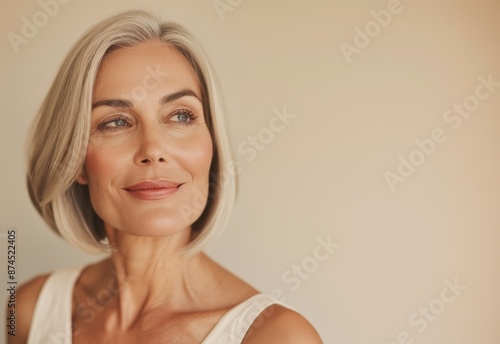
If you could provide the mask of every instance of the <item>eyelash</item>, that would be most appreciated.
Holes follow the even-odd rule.
[[[183,115],[187,115],[188,116],[188,120],[187,122],[175,121],[178,123],[182,125],[191,125],[191,121],[192,122],[198,118],[198,117],[193,111],[186,109],[179,109],[181,110],[177,110],[171,117],[174,117],[181,114]]]
[[[126,123],[126,125],[122,127],[130,127],[130,124],[127,119],[123,116],[119,115],[119,116],[107,120],[98,125],[98,129],[101,131],[112,131],[120,129],[121,127],[116,126],[114,127],[108,127],[108,125],[114,122],[121,121],[127,122]]]
[[[131,125],[128,119],[124,116],[121,115],[105,121],[98,125],[98,129],[101,131],[111,131],[118,130],[124,127],[130,127]],[[177,124],[185,126],[188,126],[199,117],[190,110],[186,109],[181,109],[176,111],[170,118],[180,115],[188,115],[188,121],[172,121]],[[118,121],[122,121],[127,122],[125,126],[108,127],[108,125],[112,123]]]

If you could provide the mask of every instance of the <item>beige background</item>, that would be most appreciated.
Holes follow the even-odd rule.
[[[218,73],[226,100],[231,138],[241,170],[239,196],[228,228],[207,250],[214,258],[264,292],[281,291],[287,303],[305,315],[313,323],[327,343],[398,343],[413,343],[500,344],[500,260],[499,161],[500,141],[500,86],[495,89],[455,131],[442,114],[465,99],[472,103],[479,76],[500,81],[500,3],[496,1],[461,1],[403,0],[387,26],[373,32],[368,45],[353,55],[349,64],[340,49],[341,42],[354,45],[355,27],[376,29],[371,12],[386,9],[390,1],[351,1],[219,0],[232,6],[220,19],[211,1],[152,0],[72,1],[60,6],[59,12],[15,53],[7,37],[8,32],[20,34],[24,16],[30,20],[42,9],[38,1],[3,2],[1,16],[1,159],[2,163],[0,231],[18,228],[18,277],[21,282],[39,273],[96,259],[77,252],[50,232],[30,204],[25,187],[23,145],[27,129],[69,47],[90,25],[123,9],[142,7],[157,9],[166,17],[187,25],[204,44]],[[446,138],[392,191],[383,175],[388,171],[396,174],[400,161],[397,156],[419,158],[415,141],[430,138],[434,129],[440,127]],[[296,116],[251,160],[236,148],[251,135],[268,139],[270,120],[282,109]],[[340,246],[322,262],[313,257],[319,240],[329,238]],[[430,307],[438,315],[427,322],[418,315],[419,326],[409,320],[420,307]],[[290,281],[294,264],[309,270],[307,277]],[[456,280],[467,289],[450,293],[444,281]]]

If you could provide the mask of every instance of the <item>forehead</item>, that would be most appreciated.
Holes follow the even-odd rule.
[[[198,77],[185,57],[174,47],[166,43],[158,41],[146,41],[130,47],[123,47],[112,51],[104,57],[99,68],[94,86],[93,101],[97,101],[109,97],[117,97],[134,92],[165,92],[176,91],[180,89],[192,89],[200,96]]]

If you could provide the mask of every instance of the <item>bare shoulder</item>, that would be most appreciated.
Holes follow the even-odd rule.
[[[35,277],[24,283],[16,289],[15,299],[15,315],[16,319],[15,332],[15,336],[9,335],[7,333],[7,343],[9,344],[26,343],[27,341],[33,314],[39,294],[45,282],[50,274],[46,274]],[[6,306],[7,327],[7,331],[9,331],[9,317],[14,309],[9,307],[9,302]]]
[[[280,305],[271,305],[262,312],[256,319],[248,331],[243,341],[244,344],[269,343],[304,344],[321,344],[323,343],[318,333],[312,325],[300,314],[294,311]]]

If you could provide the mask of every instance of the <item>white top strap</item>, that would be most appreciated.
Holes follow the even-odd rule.
[[[41,290],[34,311],[27,344],[72,344],[72,296],[75,283],[80,274],[83,267],[76,267],[56,270],[49,276]],[[265,294],[256,294],[228,311],[220,320],[201,344],[240,344],[248,331],[256,319],[265,309],[274,304],[277,304],[292,309],[279,301]]]
[[[281,302],[265,294],[256,294],[230,310],[224,315],[202,343],[203,344],[237,344],[241,343],[247,332],[254,322],[257,317],[270,305],[277,304],[284,306]]]
[[[34,311],[27,344],[72,344],[72,299],[73,287],[77,278],[79,277],[82,267],[60,269],[55,271],[49,276],[41,290]]]

